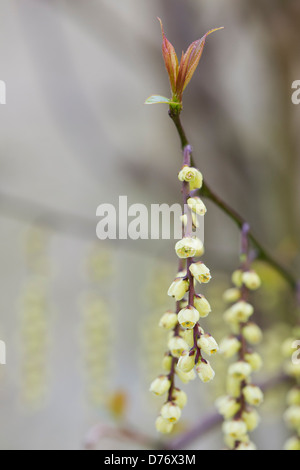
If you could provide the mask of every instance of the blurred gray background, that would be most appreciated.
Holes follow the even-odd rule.
[[[127,195],[130,203],[171,203],[181,201],[177,175],[181,162],[179,141],[164,105],[147,107],[142,104],[153,93],[169,96],[169,85],[161,54],[161,35],[157,16],[162,18],[167,36],[179,52],[212,28],[224,26],[225,30],[209,37],[199,68],[185,94],[183,120],[194,149],[195,159],[211,186],[247,219],[263,244],[295,273],[299,267],[299,180],[300,108],[291,103],[292,82],[300,78],[300,1],[251,0],[0,0],[0,78],[7,84],[7,105],[0,105],[0,141],[1,151],[0,190],[1,268],[0,324],[1,338],[7,343],[7,366],[1,366],[0,393],[0,449],[81,449],[90,428],[97,423],[112,423],[114,414],[121,418],[115,403],[127,397],[127,407],[124,413],[131,427],[155,437],[154,420],[160,404],[148,394],[149,380],[159,373],[159,359],[165,343],[156,329],[157,318],[170,304],[165,293],[177,267],[173,243],[154,241],[101,243],[96,240],[96,207],[104,202],[117,204],[119,195]],[[238,262],[238,233],[235,226],[216,208],[208,203],[205,261],[215,275],[215,290],[211,286],[210,299],[220,320],[222,312],[221,294]],[[277,412],[267,404],[265,423],[257,433],[256,440],[262,448],[281,448],[286,433],[281,424],[282,397],[278,394]],[[197,383],[187,386],[191,400],[184,417],[186,430],[195,420],[195,408],[199,416],[213,406],[204,387]],[[135,441],[106,438],[99,443],[99,448],[137,448]],[[197,448],[222,448],[219,431],[193,444]],[[104,303],[103,323],[94,322],[93,309],[85,298],[91,296]],[[279,339],[289,318],[276,301],[272,307],[278,325]]]

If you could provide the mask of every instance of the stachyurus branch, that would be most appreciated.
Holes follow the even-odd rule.
[[[192,444],[195,440],[199,439],[219,426],[222,422],[222,416],[216,412],[211,411],[194,424],[194,426],[186,432],[178,436],[173,437],[170,441],[159,441],[152,438],[151,436],[143,434],[140,430],[135,430],[128,425],[117,427],[105,424],[99,424],[90,429],[85,439],[84,446],[85,450],[94,450],[101,442],[105,438],[113,439],[117,441],[131,441],[147,449],[164,450],[178,450],[183,449]],[[278,375],[259,385],[264,392],[277,387],[290,381],[290,378],[283,374]]]
[[[250,229],[248,236],[250,241],[257,252],[256,258],[267,263],[271,266],[286,280],[293,290],[297,290],[298,283],[296,278],[280,263],[271,256],[263,247]],[[234,221],[241,230],[247,221],[240,215],[209,187],[206,180],[199,192],[201,196],[210,200]],[[176,127],[181,143],[182,150],[189,144],[189,142],[181,122],[180,115],[177,110],[171,107],[169,113],[170,116]]]
[[[210,432],[222,424],[222,416],[216,412],[211,412],[199,420],[190,430],[175,438],[166,444],[167,448],[174,450],[184,449],[188,445]],[[275,388],[290,381],[289,377],[284,374],[280,374],[272,378],[259,385],[261,389],[265,392]]]

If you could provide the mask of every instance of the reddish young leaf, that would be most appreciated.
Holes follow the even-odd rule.
[[[190,81],[198,65],[202,55],[207,36],[211,34],[216,31],[223,29],[224,28],[219,28],[211,30],[207,33],[200,39],[192,43],[187,50],[182,56],[180,64],[176,84],[176,92],[180,100],[183,92]]]
[[[162,33],[163,39],[163,43],[162,47],[163,55],[171,86],[172,92],[176,94],[176,82],[179,68],[178,59],[174,48],[172,44],[168,40],[165,35],[162,22],[160,18],[158,18],[161,26]]]

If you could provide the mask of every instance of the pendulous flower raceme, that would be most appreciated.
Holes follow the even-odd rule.
[[[283,343],[282,350],[284,356],[286,360],[285,367],[285,371],[294,383],[292,388],[289,390],[286,401],[287,401],[287,408],[284,414],[284,420],[287,426],[293,433],[293,434],[287,441],[284,446],[284,450],[300,450],[300,371],[299,350],[298,352],[300,333],[300,327],[298,326],[293,329],[292,336]],[[297,313],[300,313],[300,309],[298,306]]]
[[[196,285],[210,282],[211,276],[209,268],[199,259],[204,253],[203,242],[195,236],[194,229],[199,226],[198,217],[204,217],[207,211],[206,206],[200,198],[195,196],[194,192],[200,190],[203,185],[203,176],[199,169],[192,165],[191,147],[188,143],[181,126],[179,117],[182,109],[182,101],[183,93],[191,79],[198,65],[202,55],[207,36],[218,29],[211,30],[204,36],[190,45],[179,62],[174,48],[165,35],[161,20],[160,19],[163,41],[162,52],[170,83],[172,95],[171,99],[156,95],[152,96],[146,100],[145,104],[165,103],[170,106],[169,114],[176,126],[180,136],[183,153],[183,165],[178,174],[178,178],[182,185],[184,212],[181,218],[184,237],[176,243],[175,250],[179,260],[178,267],[178,272],[168,291],[168,295],[175,299],[176,305],[174,311],[165,313],[160,320],[160,326],[169,331],[168,342],[168,350],[163,360],[164,375],[159,377],[152,382],[150,389],[155,395],[162,395],[167,394],[167,399],[156,422],[157,431],[166,434],[171,432],[175,423],[181,418],[182,408],[186,405],[187,399],[186,394],[175,386],[175,375],[185,384],[195,379],[197,374],[201,381],[207,383],[214,379],[215,374],[209,362],[203,355],[211,356],[218,351],[218,345],[212,336],[205,333],[199,324],[200,319],[208,316],[212,310],[208,301],[203,295],[196,294]]]
[[[175,375],[185,384],[195,379],[197,375],[204,384],[214,379],[215,374],[209,362],[204,356],[211,356],[217,353],[219,349],[217,342],[210,334],[205,333],[199,324],[200,319],[208,316],[212,310],[208,301],[203,295],[197,294],[195,288],[198,283],[203,284],[209,282],[211,278],[210,270],[201,262],[195,259],[203,255],[204,249],[203,243],[198,238],[194,237],[192,232],[194,225],[192,215],[204,216],[206,209],[200,198],[191,198],[190,194],[192,190],[201,188],[203,179],[199,170],[192,168],[189,164],[185,164],[177,177],[182,184],[185,211],[184,220],[188,223],[184,224],[186,236],[176,244],[175,250],[179,260],[179,272],[169,288],[168,295],[176,301],[176,311],[169,311],[162,315],[159,326],[169,331],[168,342],[168,350],[163,360],[163,367],[166,373],[155,379],[150,386],[150,391],[159,396],[167,394],[167,399],[156,422],[157,431],[166,434],[171,432],[175,423],[181,418],[182,408],[187,404],[187,397],[185,392],[175,387]],[[190,163],[191,155],[191,150],[188,146],[184,152],[184,161]]]
[[[259,343],[262,339],[262,330],[250,320],[255,310],[248,300],[251,291],[259,288],[261,284],[259,276],[250,268],[251,262],[248,244],[248,233],[249,227],[245,225],[242,234],[243,242],[242,261],[242,267],[233,273],[232,279],[234,287],[226,291],[224,295],[225,301],[232,304],[226,311],[224,315],[225,322],[230,326],[232,334],[221,341],[220,346],[220,352],[226,359],[235,358],[235,362],[231,364],[228,370],[227,387],[227,395],[218,399],[216,405],[219,412],[224,417],[223,431],[225,435],[225,442],[230,450],[256,450],[256,446],[250,440],[249,435],[259,424],[260,418],[256,410],[263,402],[264,396],[260,388],[252,384],[251,379],[252,373],[258,371],[262,366],[262,358],[250,347]]]
[[[199,196],[209,198],[240,225],[241,218],[215,194],[203,180],[203,175],[194,165],[188,140],[181,122],[180,115],[183,108],[182,98],[184,90],[189,83],[200,61],[208,35],[221,28],[212,30],[190,45],[179,61],[174,48],[165,35],[161,19],[160,21],[163,39],[163,56],[171,87],[172,97],[168,98],[158,95],[152,95],[144,104],[168,104],[170,117],[174,123],[180,139],[183,152],[183,165],[177,177],[182,184],[185,211],[181,217],[183,237],[175,246],[176,253],[179,259],[177,274],[168,291],[168,295],[176,301],[176,307],[162,315],[159,326],[168,332],[167,349],[162,362],[163,373],[152,382],[150,389],[154,395],[167,396],[156,422],[157,431],[167,435],[172,432],[175,424],[179,421],[187,401],[187,394],[176,386],[175,377],[185,384],[198,377],[205,383],[211,381],[215,375],[210,363],[204,355],[209,357],[219,352],[227,359],[236,358],[228,368],[227,387],[227,394],[217,400],[217,407],[224,420],[223,429],[227,446],[232,450],[256,450],[256,445],[250,441],[249,433],[256,429],[260,421],[260,417],[256,409],[262,404],[264,397],[262,390],[252,382],[252,374],[262,368],[262,357],[252,348],[262,341],[263,335],[259,326],[253,321],[254,307],[249,300],[250,294],[261,286],[260,276],[251,268],[254,258],[249,250],[249,238],[257,250],[257,257],[270,263],[295,288],[296,280],[264,251],[258,242],[250,233],[249,225],[244,224],[242,234],[241,267],[232,274],[233,287],[224,292],[224,301],[231,305],[224,314],[225,322],[230,326],[231,334],[223,340],[219,347],[215,339],[201,328],[199,322],[210,314],[211,308],[207,299],[202,295],[196,293],[196,287],[209,282],[211,278],[210,270],[200,259],[204,253],[203,242],[194,235],[193,229],[199,227],[199,219],[205,216],[207,208]],[[298,328],[293,339],[286,342],[283,348],[289,359],[286,366],[286,373],[295,380],[295,385],[290,391],[287,398],[288,408],[285,414],[285,422],[295,433],[284,446],[288,450],[300,450],[300,374],[299,355],[291,361],[295,340],[300,337],[300,332]],[[298,292],[300,298],[300,285]]]

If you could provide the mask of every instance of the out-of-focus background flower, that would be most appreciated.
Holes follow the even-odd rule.
[[[7,105],[1,105],[0,144],[1,148],[0,201],[1,258],[0,335],[7,345],[7,366],[1,366],[0,389],[0,449],[82,449],[87,435],[92,440],[100,433],[105,434],[95,445],[99,448],[138,448],[133,438],[111,436],[104,426],[121,422],[155,439],[154,421],[161,402],[148,394],[149,383],[161,370],[160,361],[165,348],[165,336],[157,329],[157,319],[171,305],[165,293],[175,274],[176,260],[172,241],[101,242],[96,239],[96,207],[103,202],[117,204],[120,195],[127,195],[130,203],[171,203],[181,201],[177,175],[180,165],[179,141],[164,106],[145,107],[142,102],[154,92],[168,96],[169,86],[161,54],[161,38],[157,15],[163,19],[166,33],[179,52],[211,28],[225,26],[225,30],[209,37],[200,65],[185,94],[183,120],[194,149],[196,161],[212,187],[249,221],[256,234],[275,256],[296,273],[299,268],[299,185],[300,108],[291,103],[292,82],[300,78],[300,5],[298,0],[151,0],[2,0],[0,10],[0,78],[7,84]],[[237,265],[239,235],[234,225],[216,208],[208,203],[205,260],[215,276],[207,292],[214,309],[209,326],[219,340],[223,334],[221,293],[229,284],[230,274]],[[289,329],[295,318],[288,286],[266,265],[259,265],[265,286],[257,298],[258,311],[267,332],[262,350],[266,363],[264,378],[277,374],[281,363],[280,343],[289,335]],[[284,407],[284,394],[278,389],[267,396],[263,424],[254,438],[261,448],[280,449],[287,435],[281,417]],[[187,429],[213,406],[213,399],[222,392],[226,365],[218,359],[219,378],[208,388],[196,382],[186,387],[191,400],[178,433]],[[217,431],[190,445],[194,448],[222,448],[221,433]],[[103,426],[89,434],[89,429],[99,423]]]

